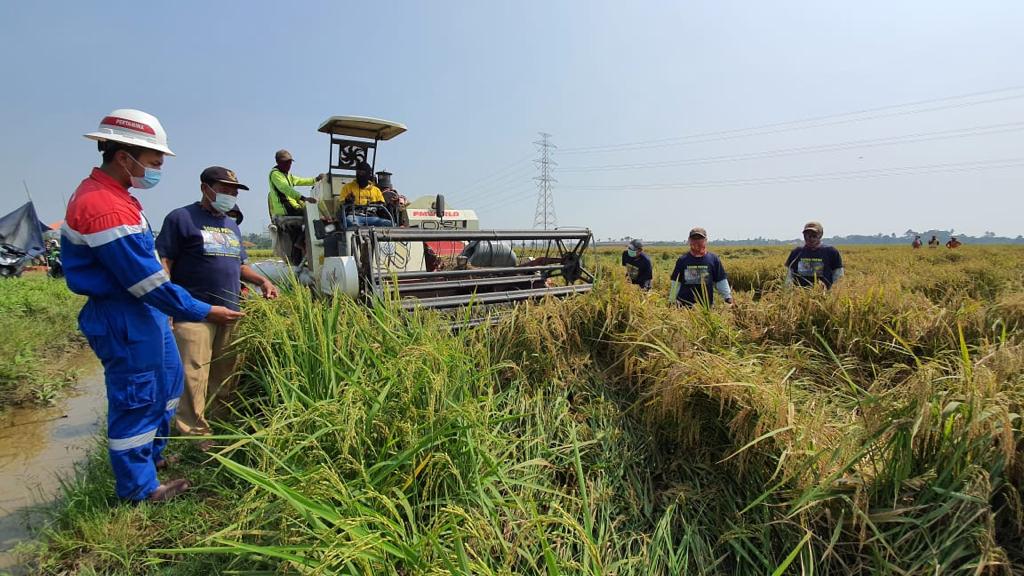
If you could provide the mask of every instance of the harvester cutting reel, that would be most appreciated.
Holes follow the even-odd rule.
[[[406,228],[363,228],[356,232],[353,245],[361,296],[367,301],[397,296],[404,309],[449,309],[469,306],[488,307],[506,305],[547,296],[559,297],[588,292],[594,287],[594,275],[583,266],[583,256],[593,238],[589,229],[559,230],[426,230]]]

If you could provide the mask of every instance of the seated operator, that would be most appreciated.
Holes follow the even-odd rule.
[[[346,218],[348,226],[363,226],[390,227],[394,225],[392,220],[378,216],[378,211],[387,214],[384,197],[381,191],[372,180],[372,168],[367,162],[360,162],[356,169],[356,179],[345,184],[338,195],[341,203],[352,206],[346,211]]]

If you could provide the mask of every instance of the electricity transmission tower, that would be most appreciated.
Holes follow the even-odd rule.
[[[551,134],[540,132],[541,139],[533,143],[538,147],[539,156],[535,161],[541,174],[533,179],[537,182],[538,193],[533,227],[545,230],[557,228],[557,221],[554,207],[553,184],[557,182],[552,176],[553,168],[558,164],[552,160],[552,150],[557,147],[549,141]]]

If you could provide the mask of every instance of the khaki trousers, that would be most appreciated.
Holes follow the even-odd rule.
[[[225,408],[234,389],[236,380],[235,371],[237,358],[233,351],[228,350],[234,326],[202,322],[175,322],[172,327],[184,370],[184,389],[177,409],[175,424],[182,435],[211,435],[212,431],[206,417],[212,417]]]

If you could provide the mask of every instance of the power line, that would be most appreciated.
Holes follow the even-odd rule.
[[[469,208],[478,212],[490,210],[505,205],[509,197],[496,195],[487,201],[477,205],[470,206]],[[522,198],[535,198],[537,193],[536,188],[522,194]],[[511,187],[506,187],[499,192],[517,193],[515,192],[522,193],[521,189],[517,190]]]
[[[534,172],[534,167],[532,163],[521,166],[517,169],[476,188],[474,193],[459,198],[458,202],[463,205],[469,206],[481,200],[485,201],[493,197],[496,190],[500,190],[506,188],[511,184],[530,181]]]
[[[752,127],[687,135],[676,137],[619,144],[561,149],[560,152],[577,153],[626,151],[628,146],[635,146],[640,149],[674,145],[674,141],[691,140],[687,144],[715,141],[785,132],[790,130],[776,130],[746,134],[741,133],[804,123],[921,105],[1008,92],[1024,90],[1024,85],[1006,88],[865,109],[843,113],[761,125]],[[461,204],[469,204],[472,199],[494,196],[497,184],[522,175],[528,166],[518,166],[530,159],[527,155],[474,181],[457,192],[449,194]],[[576,172],[648,168],[663,166],[721,162],[760,157],[766,158],[814,152],[811,147],[767,151],[745,155],[699,158],[663,163],[631,164],[582,167],[563,169]],[[1023,94],[974,102],[961,103],[921,110],[902,111],[895,114],[852,119],[830,124],[797,127],[792,130],[799,130],[897,115],[913,114],[958,107],[976,105],[1024,97]],[[821,152],[830,146],[842,151],[847,146],[854,147],[884,145],[889,144],[880,140],[874,144],[863,141],[855,146],[853,141],[823,146]],[[477,189],[475,193],[459,199],[462,193],[471,189]],[[1003,131],[993,130],[985,133],[998,133]],[[934,139],[943,139],[936,132]],[[927,140],[922,132],[920,141]],[[976,134],[963,134],[964,138]],[[977,128],[993,128],[998,125]]]
[[[985,104],[1022,98],[1024,94],[1017,94],[976,101],[955,103],[914,110],[903,110],[880,114],[875,113],[891,110],[1009,92],[1016,92],[1024,90],[1024,85],[900,104],[896,104],[841,113],[765,124],[750,127],[699,133],[694,134],[613,144],[565,148],[560,151],[566,154],[578,154],[611,152],[672,146],[687,143],[708,142],[802,130],[876,119],[923,113],[947,109]]]
[[[537,193],[534,191],[530,191],[530,192],[520,195],[505,198],[499,203],[483,209],[477,210],[477,214],[488,213],[501,209],[506,209],[511,206],[522,203],[535,198]]]
[[[558,181],[553,178],[552,171],[556,164],[551,157],[551,152],[556,146],[550,142],[550,134],[541,132],[541,140],[533,142],[538,146],[539,158],[535,161],[540,171],[540,175],[536,177],[538,194],[533,227],[545,230],[557,228],[557,219],[553,199],[553,184]]]
[[[1006,88],[865,109],[849,112],[767,124],[745,128],[701,133],[676,137],[608,145],[561,149],[562,152],[577,153],[625,151],[629,146],[639,149],[662,146],[670,146],[677,141],[692,140],[686,144],[785,132],[880,118],[907,115],[1017,99],[1024,96],[1020,94],[969,102],[962,102],[916,110],[901,110],[894,113],[855,118],[848,117],[910,107],[1023,90],[1024,85]],[[698,158],[668,163],[626,164],[615,166],[587,166],[569,169],[575,171],[589,171],[653,167],[664,165],[740,160],[752,157],[766,157],[905,143],[935,139],[966,137],[1018,130],[1017,123],[1006,123],[1006,130],[999,130],[1000,124],[930,133],[922,133],[860,141],[851,141],[813,147],[805,147],[766,151],[742,155]],[[776,182],[809,182],[822,179],[835,180],[921,174],[1015,167],[1017,163],[992,164],[964,163],[849,172],[767,177],[758,179],[654,185],[662,187],[753,185]],[[474,196],[487,195],[492,197],[475,210],[486,211],[521,202],[530,197],[532,193],[507,197],[497,197],[495,189],[489,188]],[[628,189],[638,187],[631,184],[612,188],[608,187],[568,186],[569,189],[591,190],[602,189]],[[807,126],[796,125],[846,117],[843,121]],[[514,175],[514,170],[491,184]],[[787,130],[769,130],[786,126],[795,126]],[[505,168],[512,168],[523,160],[519,160]],[[972,134],[968,130],[979,131]]]
[[[730,155],[712,156],[657,162],[617,164],[613,165],[596,165],[559,168],[563,172],[589,172],[655,168],[698,164],[739,161],[845,150],[937,140],[979,136],[1024,130],[1024,122],[1012,122],[931,132],[924,132],[869,139],[848,141],[828,144],[787,148]]]
[[[531,163],[522,166],[500,177],[494,179],[486,184],[477,187],[474,193],[457,198],[459,204],[467,206],[478,199],[491,197],[494,191],[508,186],[509,182],[521,179],[522,182],[528,182],[531,178],[529,175],[533,173],[535,168]]]
[[[876,177],[910,175],[920,175],[944,172],[956,172],[1024,166],[1024,158],[1010,158],[959,163],[947,163],[928,165],[885,168],[863,170],[775,176],[741,179],[671,183],[663,183],[581,186],[562,186],[567,189],[584,190],[655,190],[755,185],[764,184],[813,182],[831,180],[851,180]]]
[[[797,175],[785,175],[746,179],[660,184],[637,184],[598,186],[561,186],[565,189],[599,191],[606,190],[624,190],[628,189],[653,190],[743,186],[784,183],[796,183],[866,179],[880,177],[926,175],[936,173],[951,173],[1024,166],[1024,158],[1010,158],[1012,159],[993,160],[963,163],[954,163],[918,166],[885,168],[879,169]],[[489,211],[515,204],[532,197],[533,191],[525,194],[504,198],[478,211]]]
[[[526,177],[536,167],[528,165],[514,170],[488,184],[473,195],[460,199],[460,202],[464,202],[467,209],[472,209],[478,212],[486,210],[493,206],[502,204],[507,197],[500,196],[503,193],[518,188],[530,180],[536,181],[536,177]],[[483,198],[479,203],[468,201],[475,198]],[[540,159],[535,157],[532,164],[537,164]],[[535,191],[528,193],[530,197],[534,197]],[[552,165],[556,164],[551,160]]]
[[[453,197],[457,197],[464,192],[474,189],[480,184],[493,178],[531,159],[533,153],[530,153],[515,161],[481,177],[480,177],[459,189],[455,192],[449,193]]]
[[[1011,159],[992,160],[962,163],[953,163],[918,166],[885,168],[879,169],[796,175],[785,175],[746,179],[658,184],[638,184],[595,186],[562,186],[563,189],[596,191],[637,189],[650,191],[670,189],[677,190],[692,188],[705,188],[770,184],[869,179],[878,177],[926,175],[936,173],[953,173],[1024,166],[1024,158],[1009,158]],[[525,194],[501,198],[499,201],[477,211],[490,211],[516,204],[534,196],[533,191]]]
[[[676,146],[681,145],[714,142],[743,138],[768,135],[840,125],[869,120],[894,117],[968,106],[1024,98],[1024,94],[983,101],[953,104],[918,110],[905,111],[848,119],[838,120],[814,124],[736,134],[688,141],[627,147],[622,147],[617,149],[599,150],[593,152],[620,152]]]
[[[590,172],[653,168],[673,166],[770,158],[782,156],[880,146],[1003,133],[1024,129],[1024,121],[953,129],[933,132],[924,132],[862,140],[842,142],[822,145],[790,148],[756,152],[747,154],[703,157],[674,161],[561,168],[558,170],[570,172]],[[497,179],[472,197],[488,197],[482,203],[472,206],[462,198],[462,202],[466,208],[471,208],[479,212],[518,202],[532,196],[533,192],[522,195],[513,196],[511,202],[506,202],[509,197],[501,197],[501,193],[510,190],[514,184],[498,184],[513,177],[522,176],[525,166]],[[587,188],[570,186],[567,188]]]

